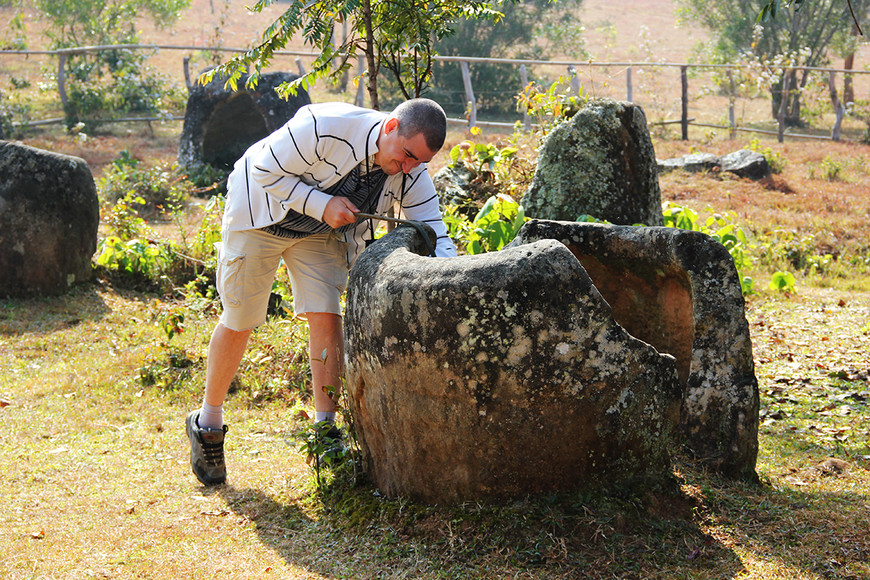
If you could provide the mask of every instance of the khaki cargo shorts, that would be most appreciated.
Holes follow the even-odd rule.
[[[252,329],[265,322],[271,289],[281,258],[285,262],[291,282],[295,315],[304,318],[308,312],[341,314],[340,298],[346,287],[348,271],[347,262],[347,244],[334,231],[298,239],[282,238],[258,230],[230,231],[225,228],[222,234],[222,243],[218,245],[218,263],[216,281],[223,308],[221,323],[233,330],[240,331]]]

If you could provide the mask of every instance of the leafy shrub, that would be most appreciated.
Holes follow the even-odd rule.
[[[113,204],[125,199],[130,207],[134,207],[137,214],[143,217],[151,217],[161,214],[168,214],[181,210],[195,187],[179,170],[177,164],[164,163],[153,167],[146,167],[138,160],[134,158],[125,150],[105,171],[103,176],[99,181],[100,196],[105,203]]]
[[[720,243],[727,249],[733,260],[739,275],[742,293],[747,295],[753,292],[754,280],[745,273],[753,264],[748,255],[749,246],[745,232],[738,226],[725,217],[718,214],[712,215],[702,222],[697,213],[688,208],[666,202],[663,206],[664,226],[705,233]]]
[[[791,272],[783,271],[776,271],[773,275],[769,284],[770,289],[785,293],[794,293],[796,281],[794,276]]]
[[[583,93],[582,86],[579,95],[571,95],[570,79],[561,76],[546,89],[534,83],[528,84],[517,97],[518,106],[525,108],[530,116],[534,118],[539,127],[539,137],[543,137],[558,124],[572,117],[585,105],[589,98]]]
[[[168,267],[172,260],[172,251],[169,244],[141,240],[137,237],[126,241],[116,236],[110,236],[101,240],[98,245],[98,256],[96,260],[96,264],[124,274],[148,279],[156,277]]]
[[[522,206],[511,197],[504,194],[499,194],[489,198],[473,220],[469,219],[456,211],[455,206],[449,206],[445,209],[444,220],[447,225],[449,235],[462,246],[467,254],[474,255],[501,249],[513,240],[525,220],[525,215]]]
[[[499,147],[493,144],[474,144],[466,141],[454,146],[449,153],[450,167],[455,167],[461,165],[472,171],[481,179],[485,181],[496,178],[495,170],[501,167],[518,152],[516,147]]]
[[[768,163],[772,173],[777,174],[782,173],[786,164],[785,159],[778,153],[767,147],[762,148],[760,142],[757,138],[753,138],[750,142],[750,150],[754,152],[762,154]]]

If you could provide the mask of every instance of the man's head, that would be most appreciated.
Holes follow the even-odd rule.
[[[378,140],[379,151],[375,156],[375,162],[388,174],[407,173],[421,163],[428,163],[443,145],[446,135],[446,117],[441,107],[431,99],[417,98],[402,103],[395,109],[383,124]]]

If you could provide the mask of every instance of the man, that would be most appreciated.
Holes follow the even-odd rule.
[[[397,204],[406,218],[427,223],[437,232],[436,257],[457,255],[441,217],[438,198],[425,166],[442,147],[446,134],[446,118],[441,107],[429,99],[414,99],[399,105],[390,115],[337,102],[303,107],[282,128],[250,147],[229,176],[217,275],[217,283],[224,310],[210,340],[203,407],[188,413],[186,425],[191,445],[191,465],[197,478],[206,486],[225,482],[223,404],[231,382],[239,367],[251,330],[265,321],[271,286],[282,257],[289,271],[296,315],[308,322],[310,338],[309,348],[316,421],[335,421],[335,402],[323,388],[339,386],[343,361],[343,333],[339,299],[346,286],[348,269],[375,233],[371,220],[357,222],[357,212],[383,215]]]

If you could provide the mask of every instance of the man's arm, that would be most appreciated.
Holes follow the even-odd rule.
[[[435,252],[437,257],[453,257],[457,255],[456,247],[448,235],[446,226],[443,221],[440,209],[440,201],[431,179],[425,166],[421,166],[419,171],[412,172],[407,179],[411,181],[403,201],[401,211],[408,219],[423,222],[433,228],[437,237]]]
[[[284,206],[304,215],[323,221],[327,204],[334,198],[309,183],[318,181],[312,172],[315,165],[321,163],[321,156],[317,150],[319,138],[316,133],[314,119],[308,111],[300,111],[297,115],[265,139],[262,148],[251,157],[250,176],[252,183],[268,195],[277,200]]]

